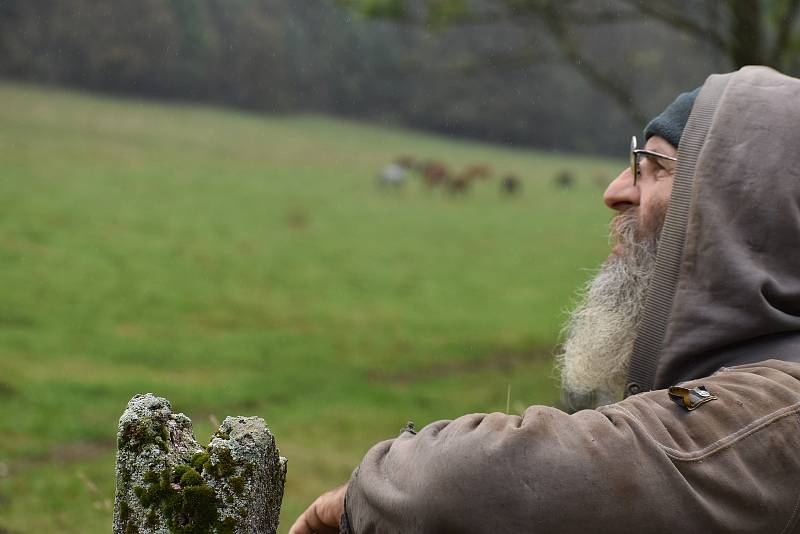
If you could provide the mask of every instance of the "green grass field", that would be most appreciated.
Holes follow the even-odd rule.
[[[193,106],[158,104],[1,83],[0,94],[0,533],[104,533],[110,531],[116,423],[132,394],[150,391],[165,397],[194,420],[199,441],[207,443],[213,419],[231,415],[262,415],[290,463],[281,530],[320,492],[344,481],[372,443],[396,435],[409,419],[420,425],[474,411],[504,411],[509,384],[512,412],[534,403],[553,404],[558,396],[552,369],[552,348],[575,289],[608,252],[605,237],[608,218],[594,175],[613,176],[621,162],[503,148],[313,116],[282,118]],[[523,192],[516,199],[499,196],[496,182],[481,183],[462,199],[427,191],[416,182],[398,193],[376,189],[373,176],[387,162],[402,154],[439,159],[456,168],[480,161],[523,178]],[[561,169],[572,169],[579,181],[572,190],[556,190],[551,179]]]

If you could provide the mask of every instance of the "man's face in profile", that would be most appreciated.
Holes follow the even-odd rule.
[[[631,168],[625,169],[609,186],[604,196],[605,204],[617,212],[610,225],[611,253],[596,276],[583,289],[580,302],[571,314],[564,331],[565,339],[562,352],[557,358],[561,374],[564,400],[574,409],[590,408],[616,401],[623,390],[638,325],[645,304],[647,288],[655,266],[658,241],[665,217],[675,170],[675,162],[649,157],[639,162],[640,172],[635,185]],[[645,148],[674,158],[678,151],[661,137],[651,137]]]

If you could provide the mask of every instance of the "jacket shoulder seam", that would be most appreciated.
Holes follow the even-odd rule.
[[[780,419],[793,415],[797,416],[800,411],[800,402],[796,402],[757,419],[736,431],[721,438],[702,448],[689,451],[682,451],[662,443],[652,435],[641,420],[626,408],[618,405],[615,407],[635,421],[648,438],[660,447],[666,455],[677,461],[688,462],[700,462],[712,455],[726,449]]]

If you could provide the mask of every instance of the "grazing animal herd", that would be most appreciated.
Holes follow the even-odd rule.
[[[419,177],[423,185],[429,189],[440,189],[452,195],[463,195],[469,192],[475,182],[490,181],[496,175],[488,164],[473,164],[460,171],[456,172],[441,162],[429,160],[416,160],[408,156],[402,156],[384,167],[377,177],[377,182],[380,187],[394,189],[402,187],[411,175]],[[516,175],[509,173],[502,176],[500,183],[500,191],[505,194],[514,195],[520,193],[521,183]]]
[[[411,175],[417,177],[426,188],[430,190],[438,189],[454,196],[466,195],[477,182],[487,182],[499,176],[498,189],[501,194],[512,196],[520,194],[522,189],[522,183],[519,177],[513,173],[496,174],[489,165],[482,163],[471,164],[461,171],[456,172],[441,162],[429,160],[417,160],[409,156],[401,156],[391,163],[385,166],[377,176],[377,184],[384,189],[397,189],[403,187]],[[562,170],[554,177],[553,182],[558,189],[570,189],[576,184],[576,178],[570,170]],[[593,180],[597,185],[606,180],[602,177],[596,176]]]

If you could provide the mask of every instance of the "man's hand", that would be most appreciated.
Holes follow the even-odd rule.
[[[344,500],[347,484],[319,496],[298,518],[289,530],[289,534],[338,534],[340,518],[344,510]]]

